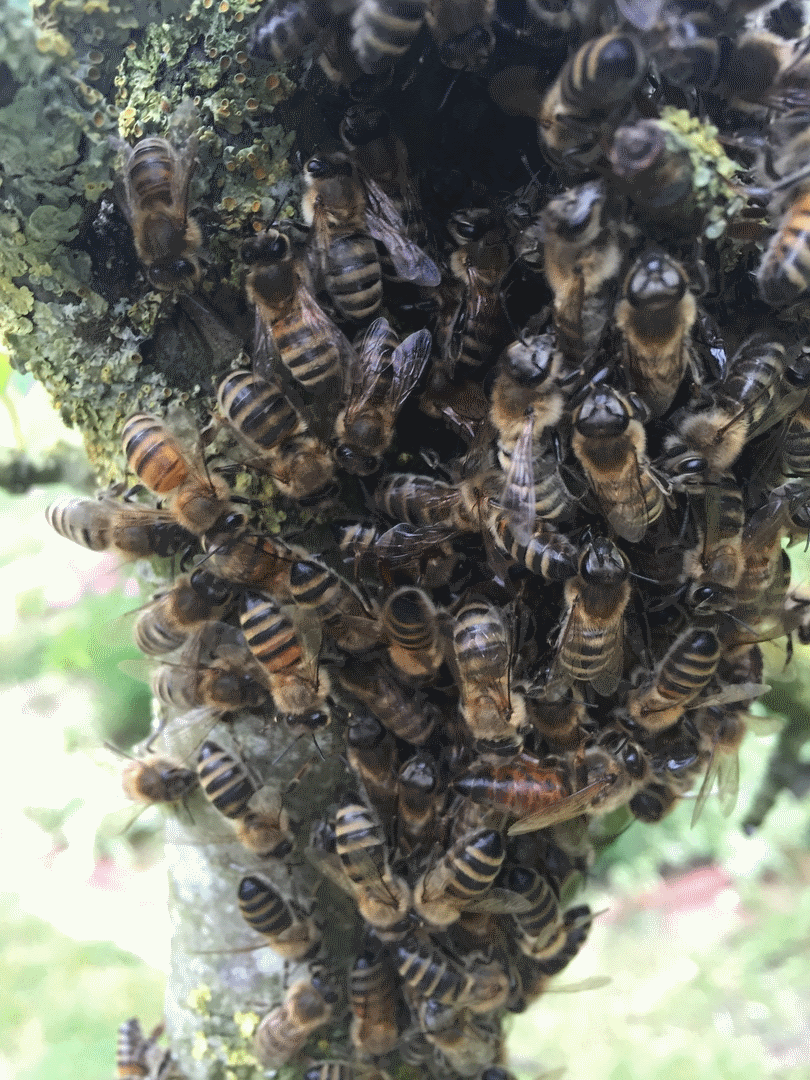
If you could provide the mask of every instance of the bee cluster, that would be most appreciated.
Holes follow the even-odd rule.
[[[263,1069],[295,1064],[332,1023],[334,1059],[304,1066],[305,1080],[341,1080],[407,1064],[443,1076],[502,1078],[502,1017],[533,1002],[585,943],[593,913],[566,898],[593,858],[592,832],[606,816],[655,824],[697,785],[696,816],[715,783],[731,806],[748,704],[764,690],[761,641],[793,633],[810,638],[810,601],[794,586],[786,547],[810,528],[810,353],[804,345],[810,268],[805,222],[810,200],[806,43],[788,2],[755,23],[763,3],[530,1],[526,6],[452,0],[289,0],[264,10],[250,33],[253,57],[310,64],[341,108],[330,148],[315,150],[302,165],[301,225],[281,214],[241,243],[246,296],[256,315],[249,362],[214,374],[221,462],[189,444],[158,416],[136,412],[123,424],[123,450],[139,488],[52,504],[47,519],[60,534],[87,547],[179,560],[182,571],[139,615],[134,637],[155,666],[151,685],[167,716],[144,755],[125,767],[125,788],[136,800],[178,803],[198,786],[251,861],[233,890],[243,920],[300,974],[255,1029],[254,1056]],[[194,109],[181,105],[170,137],[119,145],[122,202],[149,285],[205,302],[203,233],[188,204],[198,144]],[[399,96],[412,88],[440,111],[466,90],[509,114],[538,170],[510,195],[475,171],[412,169]],[[303,774],[257,768],[210,730],[240,711],[319,747],[327,730],[337,779],[313,818],[291,812]],[[350,897],[356,947],[347,972],[329,955],[322,906],[289,898],[268,869],[283,867],[305,892],[312,872]],[[236,492],[237,475],[269,477],[297,528],[262,529],[262,500]],[[174,728],[197,731],[208,724],[186,761],[151,753],[151,744]],[[119,1075],[136,1075],[137,1032],[119,1052]],[[765,208],[770,197],[775,231],[763,255]]]

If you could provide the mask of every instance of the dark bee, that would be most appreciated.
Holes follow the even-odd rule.
[[[414,886],[413,900],[416,912],[428,926],[444,928],[457,920],[463,911],[471,906],[479,911],[502,867],[506,852],[503,838],[497,830],[482,829],[462,837],[449,847],[442,857],[431,864]]]
[[[538,113],[538,138],[541,148],[552,165],[567,174],[589,171],[602,155],[600,138],[607,130],[617,127],[629,105],[632,94],[646,73],[647,59],[637,39],[632,35],[613,32],[586,42],[566,63],[544,97]]]
[[[294,563],[290,569],[288,579],[291,598],[297,606],[310,615],[313,624],[319,624],[324,633],[331,638],[346,652],[362,652],[379,642],[380,630],[374,611],[370,611],[358,592],[336,573],[321,563],[311,559],[304,559]]]
[[[398,839],[403,849],[412,851],[416,848],[429,845],[433,839],[438,826],[437,817],[440,801],[438,797],[441,787],[439,771],[435,759],[428,752],[420,751],[402,764],[397,777],[397,805]]]
[[[352,1016],[350,1028],[350,1039],[357,1055],[361,1057],[377,1057],[394,1050],[399,1038],[397,1015],[399,1000],[399,989],[395,974],[388,960],[383,954],[369,949],[358,956],[349,975],[349,1002]]]
[[[342,469],[355,474],[367,475],[377,470],[394,437],[396,419],[402,406],[420,379],[430,354],[431,336],[429,331],[423,330],[411,335],[399,345],[386,319],[375,320],[365,334],[355,361],[346,372],[347,401],[335,421],[336,460]]]
[[[171,1054],[168,1050],[160,1050],[157,1043],[164,1030],[164,1024],[158,1025],[148,1037],[144,1035],[139,1021],[134,1017],[121,1024],[118,1030],[116,1053],[116,1075],[119,1080],[127,1080],[134,1077],[149,1077],[153,1080],[162,1080],[172,1071],[173,1065]]]
[[[630,691],[627,702],[628,713],[634,721],[650,731],[659,731],[669,727],[680,719],[685,709],[701,692],[715,674],[721,655],[721,646],[716,634],[711,630],[691,626],[675,640],[647,681],[640,687]]]
[[[370,74],[379,74],[386,71],[410,48],[421,28],[429,0],[359,0],[352,15],[353,34],[350,45],[362,70]]]
[[[439,711],[416,692],[404,688],[385,667],[379,664],[362,664],[356,661],[335,673],[336,677],[345,691],[357,698],[395,735],[414,745],[421,745],[427,741],[439,720]]]
[[[121,205],[132,229],[137,253],[145,267],[148,281],[155,288],[166,291],[178,288],[195,288],[202,276],[199,253],[203,241],[199,223],[188,212],[190,182],[195,167],[198,138],[196,130],[185,138],[182,147],[174,144],[184,130],[199,125],[199,118],[190,99],[176,111],[171,124],[172,140],[154,137],[143,138],[132,149],[126,143],[116,141],[122,155],[121,178],[124,195]]]
[[[487,65],[495,45],[495,38],[491,26],[495,11],[495,0],[441,0],[427,7],[426,21],[436,43],[439,58],[444,65],[455,70],[479,71]]]

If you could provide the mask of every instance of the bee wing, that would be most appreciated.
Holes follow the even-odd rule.
[[[352,896],[355,890],[354,884],[345,872],[338,856],[333,853],[311,848],[305,848],[304,854],[308,861],[327,879],[343,891]]]
[[[536,831],[551,825],[567,821],[578,816],[589,809],[595,797],[612,785],[613,780],[599,780],[560,801],[512,824],[507,831],[510,836]]]
[[[702,814],[707,800],[713,787],[720,765],[720,756],[717,752],[717,747],[714,745],[702,784],[696,798],[691,819],[691,827],[695,826]]]
[[[271,326],[262,318],[257,307],[255,312],[252,357],[252,364],[254,375],[268,382],[276,382],[276,372],[282,363],[280,355],[274,339]]]
[[[405,223],[395,205],[376,182],[366,176],[365,181],[367,196],[366,225],[373,238],[384,244],[390,256],[398,276],[402,279],[421,286],[436,287],[441,283],[441,272],[431,258],[416,244],[407,237]]]
[[[301,641],[304,663],[310,680],[316,687],[318,682],[318,664],[323,638],[322,628],[320,622],[312,616],[310,612],[302,609],[296,605],[284,605],[282,610],[291,620]]]
[[[521,914],[531,909],[531,904],[526,897],[508,890],[494,887],[489,890],[485,896],[465,904],[463,908],[464,912],[479,912],[495,914]]]
[[[554,985],[547,988],[544,993],[571,993],[602,988],[612,982],[612,977],[608,976],[592,976],[578,982],[564,985]]]
[[[597,497],[602,504],[607,520],[620,537],[631,542],[637,542],[643,539],[650,523],[649,513],[645,499],[642,481],[642,466],[634,452],[622,481],[617,482],[612,480],[600,483],[598,476],[594,478],[594,487]]]
[[[505,511],[512,533],[522,546],[528,545],[534,532],[536,517],[535,481],[534,466],[534,409],[528,409],[521,434],[512,452],[509,469],[505,477],[503,489],[498,503]]]
[[[731,753],[722,753],[717,773],[718,779],[718,794],[721,811],[725,817],[731,816],[736,806],[739,792],[740,771],[739,754],[736,750]]]
[[[353,349],[353,361],[345,370],[344,391],[347,397],[346,410],[348,416],[357,412],[365,406],[378,384],[381,375],[392,362],[393,357],[385,352],[385,345],[390,340],[391,328],[386,318],[382,317],[377,319],[369,326],[364,335],[359,349]]]
[[[190,184],[197,162],[196,154],[199,141],[198,134],[191,135],[182,150],[174,149],[175,165],[171,180],[171,195],[173,209],[186,221],[188,214],[188,208]]]
[[[694,703],[694,707],[714,706],[752,700],[769,692],[772,688],[769,684],[749,683],[732,684],[720,691]]]
[[[420,379],[430,356],[432,337],[429,330],[424,329],[408,336],[395,350],[391,361],[394,372],[391,393],[391,399],[395,414],[398,412]]]
[[[607,697],[614,693],[621,679],[624,658],[623,643],[624,620],[622,616],[615,625],[605,637],[602,656],[604,660],[604,665],[600,671],[591,678],[590,682],[596,692],[602,696]]]

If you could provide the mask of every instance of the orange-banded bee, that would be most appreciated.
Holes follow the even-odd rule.
[[[612,127],[616,127],[629,107],[631,96],[647,71],[647,59],[637,39],[632,35],[613,32],[586,42],[566,63],[544,97],[537,116],[539,144],[550,163],[565,174],[586,172],[603,156],[599,138]]]
[[[680,719],[688,705],[695,700],[714,675],[721,657],[721,645],[713,630],[690,626],[672,644],[649,678],[639,687],[630,691],[627,701],[627,709],[631,718],[646,730],[657,732],[669,727]]]
[[[318,976],[312,976],[308,979],[296,982],[288,989],[284,1002],[267,1013],[257,1028],[254,1040],[256,1055],[263,1068],[279,1068],[302,1049],[311,1035],[330,1020],[338,997],[337,991]]]
[[[608,155],[614,177],[618,178],[618,185],[641,210],[648,220],[673,226],[686,231],[699,224],[700,216],[693,197],[693,180],[694,168],[687,150],[674,144],[672,137],[659,120],[646,118],[619,128],[615,133]]]
[[[346,153],[313,155],[304,166],[305,191],[302,202],[302,216],[311,229],[311,249],[333,303],[343,317],[350,321],[358,322],[378,315],[382,300],[381,268],[375,244],[366,222],[367,199],[354,167]]]
[[[399,681],[382,665],[355,661],[336,672],[336,677],[343,689],[363,703],[386,728],[399,738],[419,747],[427,741],[440,719],[438,709],[425,699],[420,693],[405,689]]]
[[[663,251],[651,248],[640,256],[631,268],[625,280],[622,299],[617,306],[615,320],[623,338],[623,362],[633,387],[654,417],[663,415],[670,408],[690,361],[690,336],[697,314],[697,305],[682,266]]]
[[[331,685],[326,669],[318,669],[317,660],[320,644],[320,629],[315,623],[311,628],[301,622],[296,626],[293,613],[269,598],[248,594],[243,597],[240,622],[247,644],[264,673],[278,715],[295,734],[313,733],[329,724],[332,718],[329,700]]]
[[[413,901],[415,910],[427,926],[444,928],[457,921],[463,911],[505,911],[510,909],[504,895],[498,890],[492,890],[492,886],[501,869],[506,853],[503,837],[497,830],[483,828],[461,837],[447,849],[441,857],[433,861],[414,885]]]
[[[121,154],[120,180],[123,187],[122,208],[132,230],[138,257],[145,266],[147,279],[154,288],[167,291],[179,288],[194,288],[201,279],[199,252],[202,245],[202,234],[198,222],[188,211],[190,181],[195,167],[198,138],[196,130],[186,136],[182,146],[173,144],[191,128],[199,126],[199,118],[191,101],[187,100],[175,112],[170,127],[171,140],[155,137],[143,138],[132,148],[122,141],[114,141]]]
[[[429,6],[426,15],[426,22],[436,43],[439,59],[445,66],[456,70],[479,71],[486,67],[495,45],[495,39],[491,26],[495,11],[495,0],[441,0]]]
[[[400,410],[420,379],[430,355],[431,337],[429,330],[422,330],[410,335],[400,344],[396,340],[386,319],[378,319],[368,328],[353,363],[345,371],[346,400],[335,422],[336,461],[340,467],[353,474],[368,475],[377,470],[394,437],[396,420]]]
[[[508,829],[509,835],[518,835],[569,820],[587,811],[594,797],[610,786],[610,781],[600,779],[584,789],[572,793],[568,778],[561,769],[548,767],[539,759],[522,751],[509,762],[501,765],[477,764],[453,782],[453,787],[461,794],[480,805],[489,807],[517,819]]]
[[[323,383],[338,384],[354,355],[348,340],[318,304],[307,283],[304,268],[294,253],[288,234],[273,228],[269,228],[242,244],[241,259],[249,268],[245,286],[248,298],[255,305],[255,319],[253,349],[253,369],[259,377],[273,382],[273,359],[278,356],[292,377],[308,390],[317,391]]]
[[[303,611],[310,614],[313,622],[319,624],[326,635],[333,639],[340,648],[347,652],[363,652],[377,644],[380,637],[380,630],[375,611],[369,609],[358,591],[336,573],[323,564],[312,559],[301,559],[290,567],[288,580],[291,599]]]
[[[195,544],[195,538],[167,511],[118,500],[108,495],[95,499],[63,495],[56,500],[46,509],[46,521],[59,535],[93,551],[113,551],[128,559],[155,556],[168,558]]]
[[[624,612],[630,599],[629,566],[626,558],[613,542],[605,538],[597,537],[584,546],[580,554],[577,576],[566,582],[564,589],[564,611],[553,664],[553,677],[562,677],[565,681],[589,682],[600,696],[608,696],[614,692],[621,677],[623,666]]]
[[[189,575],[180,575],[170,587],[158,591],[148,605],[140,612],[134,627],[134,641],[142,652],[153,657],[171,652],[185,644],[190,636],[204,623],[216,617],[232,596],[229,585],[213,575],[203,567],[198,567]]]
[[[361,69],[368,74],[380,74],[388,70],[412,45],[422,26],[429,0],[359,0],[352,15],[353,34],[351,40],[351,47]]]
[[[400,1000],[399,988],[395,973],[387,957],[379,951],[367,949],[358,956],[349,975],[349,1003],[351,1012],[350,1039],[357,1055],[364,1058],[380,1056],[390,1052],[396,1047],[399,1037],[399,1029],[397,1018]]]
[[[522,694],[510,691],[510,669],[512,661],[508,628],[498,609],[484,599],[465,604],[457,613],[453,633],[454,668],[460,692],[459,710],[465,723],[476,742],[479,754],[511,757],[521,749],[524,741],[520,732],[525,723],[525,703]]]
[[[167,1077],[173,1066],[171,1054],[168,1050],[160,1050],[157,1043],[164,1030],[164,1024],[160,1024],[146,1037],[137,1018],[132,1018],[119,1025],[116,1052],[116,1075],[119,1080],[127,1080],[134,1077],[150,1077],[154,1080],[162,1080]]]
[[[122,443],[128,466],[149,490],[159,495],[167,496],[169,508],[181,526],[196,535],[234,533],[245,525],[245,516],[233,508],[229,486],[222,477],[208,472],[204,462],[194,460],[178,438],[174,436],[162,419],[148,414],[136,413],[129,417],[122,428]]]
[[[345,565],[353,567],[355,581],[369,574],[376,574],[387,584],[393,584],[400,576],[429,588],[435,588],[447,583],[462,556],[453,549],[452,541],[454,530],[438,526],[413,526],[405,522],[381,531],[373,525],[358,522],[335,525],[336,537]]]
[[[218,387],[218,403],[223,416],[241,443],[255,455],[257,462],[266,467],[281,493],[304,504],[321,498],[334,479],[334,462],[328,448],[311,433],[304,417],[289,400],[277,382],[261,378],[247,370],[232,370]]]
[[[593,180],[569,190],[551,200],[541,214],[544,242],[544,271],[553,295],[553,315],[558,347],[567,361],[578,367],[595,351],[614,308],[617,281],[623,262],[620,226],[608,215],[608,190],[604,180]],[[630,227],[622,225],[621,230],[627,231]]]
[[[652,471],[646,451],[645,408],[634,396],[626,396],[609,387],[594,386],[574,413],[574,429],[572,433],[572,448],[608,522],[620,537],[635,543],[643,538],[649,526],[661,516],[665,506],[663,485]]]
[[[501,301],[501,284],[513,260],[504,222],[500,216],[487,209],[473,208],[454,212],[447,227],[457,246],[450,257],[450,270],[458,285],[458,292],[454,292],[448,311],[442,318],[439,341],[443,366],[452,374],[459,363],[469,368],[479,368],[502,346],[506,331],[506,318]]]
[[[217,810],[235,823],[237,840],[258,857],[282,859],[292,850],[293,842],[288,813],[281,805],[279,796],[270,796],[266,799],[250,775],[244,763],[211,740],[206,740],[200,748],[197,761],[197,772],[204,794]]]
[[[411,892],[405,880],[392,873],[388,860],[388,847],[383,828],[376,816],[357,796],[346,794],[338,808],[335,823],[335,858],[310,848],[310,854],[317,869],[352,897],[362,918],[383,942],[397,941],[407,931]]]
[[[761,296],[769,304],[780,308],[800,299],[810,286],[810,254],[807,241],[807,221],[810,214],[810,186],[807,180],[807,163],[810,151],[807,139],[806,118],[802,112],[786,121],[787,137],[783,148],[774,161],[774,171],[779,178],[771,187],[770,208],[779,225],[763,256],[757,271],[757,279]]]
[[[198,784],[197,771],[186,768],[174,761],[157,755],[150,755],[142,759],[132,758],[124,767],[121,774],[122,788],[126,796],[134,801],[147,805],[158,803],[179,803],[195,790]]]
[[[404,850],[412,851],[419,847],[428,847],[434,838],[438,824],[437,815],[441,808],[439,795],[441,788],[439,769],[434,757],[425,751],[419,751],[402,764],[397,775],[397,839]]]
[[[272,884],[254,875],[249,875],[242,878],[238,886],[237,897],[240,913],[249,926],[268,939],[268,944],[279,956],[289,961],[300,961],[314,956],[320,944],[321,934],[313,920],[283,898]]]
[[[380,611],[381,628],[388,643],[388,653],[391,661],[398,670],[409,679],[426,680],[434,676],[441,666],[444,658],[444,650],[439,612],[429,597],[421,588],[405,586],[396,590],[387,597]]]
[[[346,756],[350,767],[361,783],[372,805],[383,819],[388,819],[395,810],[398,795],[397,768],[398,755],[394,736],[377,718],[367,713],[352,716],[346,730]]]
[[[243,534],[219,543],[213,547],[209,564],[213,573],[224,581],[236,586],[269,593],[277,599],[289,599],[289,575],[291,567],[298,559],[306,558],[308,553],[302,548],[290,546],[278,538],[262,534]]]

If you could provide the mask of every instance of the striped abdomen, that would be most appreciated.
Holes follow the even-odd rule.
[[[220,384],[218,390],[218,402],[225,419],[232,425],[247,444],[258,453],[269,450],[297,435],[307,432],[306,423],[289,401],[277,383],[265,380],[244,369],[231,371]]]
[[[206,796],[215,808],[226,817],[236,819],[243,817],[248,811],[248,803],[257,790],[249,776],[243,763],[233,757],[218,745],[207,740],[200,749],[198,756],[197,770],[201,785]]]
[[[352,50],[361,69],[368,74],[379,74],[385,71],[408,50],[421,29],[428,0],[361,0],[352,16],[353,35],[351,41]]]
[[[151,491],[162,495],[175,490],[189,478],[189,467],[179,443],[169,432],[165,425],[159,418],[146,414],[134,414],[126,421],[122,430],[122,442],[128,465]]]
[[[374,241],[368,232],[356,231],[345,234],[332,234],[327,254],[326,280],[329,293],[335,305],[347,320],[360,321],[379,313],[382,301],[382,285],[380,264]]]
[[[757,272],[760,293],[766,302],[775,306],[783,306],[796,300],[810,287],[810,191],[804,191],[789,207],[777,232],[771,240]]]

